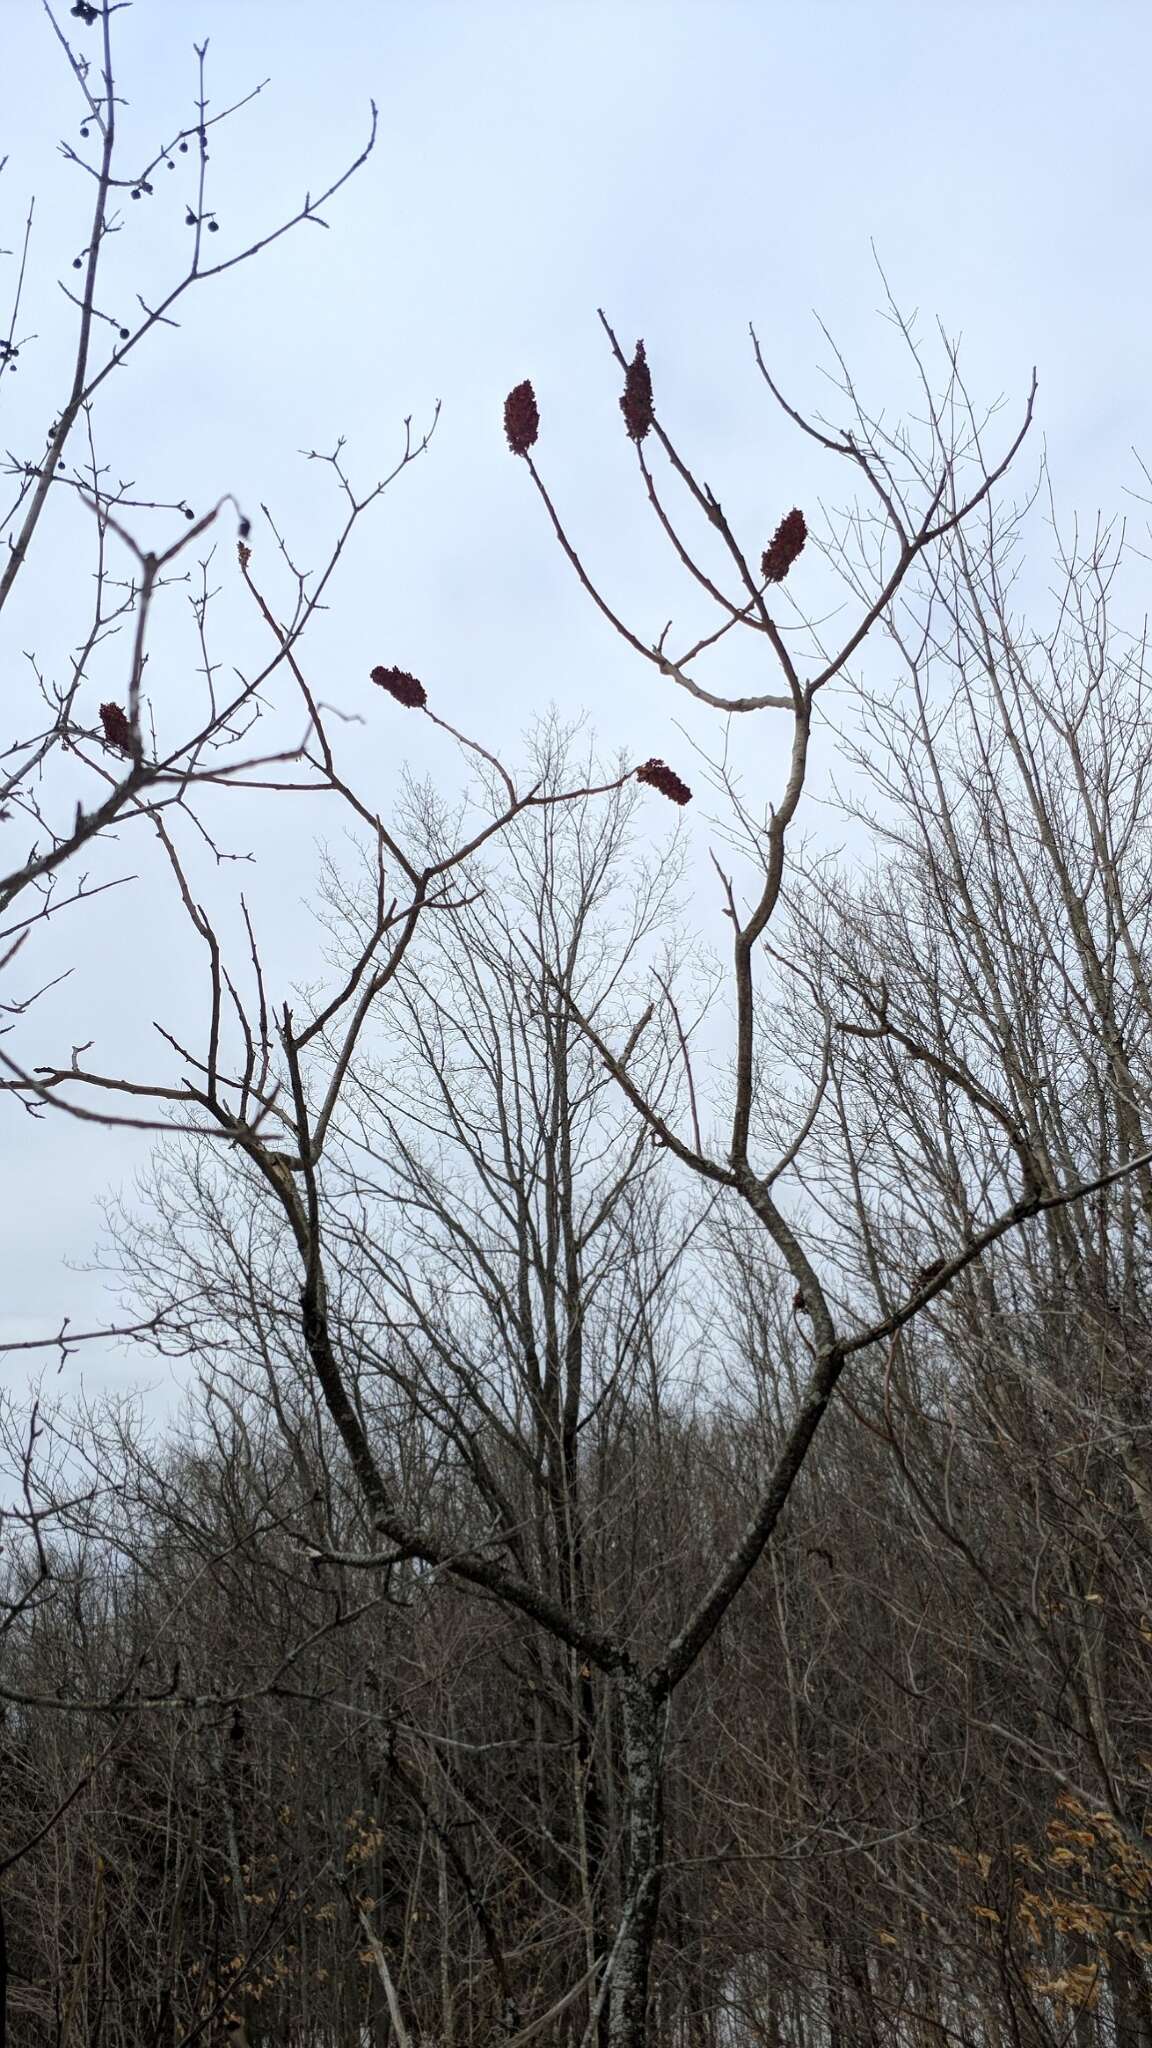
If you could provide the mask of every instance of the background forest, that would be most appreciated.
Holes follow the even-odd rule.
[[[601,632],[671,707],[646,755],[544,691],[514,748],[470,679],[436,681],[391,633],[379,524],[434,457],[436,417],[408,422],[381,481],[342,443],[310,452],[307,547],[271,506],[226,495],[206,510],[121,474],[101,440],[102,405],[206,288],[325,225],[372,163],[378,119],[325,181],[237,246],[215,192],[217,133],[250,106],[215,102],[202,44],[190,117],[148,105],[141,152],[118,56],[121,7],[104,0],[48,18],[78,101],[65,151],[81,200],[52,314],[67,370],[44,421],[14,408],[13,381],[40,343],[36,214],[9,210],[0,399],[10,410],[3,557],[5,739],[0,758],[0,1110],[32,1204],[40,1145],[135,1143],[138,1178],[108,1199],[99,1262],[115,1305],[99,1328],[12,1336],[0,1404],[0,2048],[417,2048],[417,2044],[815,2048],[1152,2048],[1152,1413],[1152,874],[1142,556],[1119,523],[1063,528],[1035,437],[1036,385],[985,406],[945,334],[925,339],[880,280],[905,417],[871,404],[830,346],[830,398],[801,412],[752,333],[746,399],[776,451],[759,507],[729,500],[661,402],[660,350],[599,324],[612,386],[604,414],[662,555],[666,604],[656,627],[549,451],[549,406],[512,364],[503,401],[503,458]],[[135,278],[131,230],[172,169],[184,238],[160,282]],[[176,1391],[166,1403],[54,1375],[120,1342]],[[341,589],[360,580],[380,598],[353,688],[331,648]],[[285,915],[287,850],[305,865],[307,910]]]

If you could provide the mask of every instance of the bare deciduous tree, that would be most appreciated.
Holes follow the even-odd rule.
[[[383,818],[310,666],[304,638],[365,513],[428,442],[409,427],[388,478],[359,488],[340,448],[323,460],[341,505],[324,567],[304,575],[279,529],[240,518],[237,571],[254,638],[224,692],[210,551],[189,608],[201,708],[175,727],[147,666],[159,607],[219,518],[113,483],[98,450],[98,395],[189,292],[315,218],[364,157],[247,248],[216,260],[203,49],[193,119],[136,175],[119,163],[111,4],[73,10],[97,56],[56,32],[81,96],[94,208],[77,271],[74,373],[38,454],[15,458],[1,607],[60,521],[94,546],[94,600],[76,650],[30,671],[38,717],[13,723],[3,809],[32,833],[0,885],[4,969],[24,974],[32,942],[116,875],[80,873],[113,827],[147,836],[205,971],[201,1024],[160,1027],[158,1066],[24,1049],[37,979],[8,998],[7,1105],[169,1133],[151,1185],[152,1216],[119,1229],[138,1301],[125,1328],[198,1362],[200,1407],[190,1437],[154,1447],[123,1411],[8,1412],[6,1460],[17,1475],[0,1624],[7,1812],[0,1873],[32,1873],[15,1940],[30,2039],[175,2048],[227,2023],[331,2044],[356,2029],[525,2042],[987,2040],[1148,2042],[1145,1819],[1149,1513],[1145,1272],[1152,1185],[1142,644],[1115,636],[1113,537],[1066,556],[1056,627],[1030,639],[1011,612],[1008,472],[1030,424],[1034,391],[995,454],[948,347],[937,384],[892,308],[921,388],[916,426],[890,429],[841,372],[842,427],[803,417],[752,353],[778,414],[847,475],[857,496],[818,536],[782,502],[749,543],[661,419],[644,344],[628,356],[605,321],[642,493],[688,582],[691,629],[642,630],[587,563],[537,455],[542,415],[529,382],[509,393],[504,424],[571,567],[607,622],[669,685],[728,721],[706,781],[717,802],[712,875],[692,903],[718,907],[718,972],[677,926],[693,853],[641,845],[650,794],[687,805],[683,775],[660,757],[603,771],[551,722],[537,731],[523,776],[448,723],[418,677],[384,658],[371,670],[379,716],[425,718],[471,778],[457,801],[415,786]],[[217,798],[241,809],[319,798],[347,824],[356,853],[318,868],[328,958],[278,966],[217,838]],[[189,259],[124,328],[105,303],[118,193],[151,200],[153,172],[190,158]],[[799,848],[816,720],[827,705],[881,864],[847,873]],[[779,786],[755,782],[747,721],[788,735]],[[1,373],[9,390],[35,237],[30,216]],[[877,688],[880,647],[906,665],[896,693]],[[149,961],[135,961],[141,1003],[159,1001]]]

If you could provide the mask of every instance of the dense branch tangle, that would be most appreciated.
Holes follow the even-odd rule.
[[[186,295],[257,257],[271,243],[305,224],[326,226],[321,209],[363,165],[375,142],[375,109],[366,146],[323,189],[251,241],[214,259],[221,225],[210,202],[210,146],[220,125],[237,116],[261,87],[209,116],[205,75],[207,45],[197,51],[196,112],[191,124],[172,123],[169,140],[144,167],[123,163],[115,68],[115,5],[76,9],[76,41],[48,14],[79,93],[82,148],[66,140],[62,153],[91,186],[86,243],[73,262],[78,281],[60,281],[76,320],[70,380],[36,456],[14,453],[8,462],[13,494],[0,519],[5,554],[0,574],[0,615],[49,555],[93,551],[91,609],[59,683],[32,664],[32,705],[13,687],[8,708],[9,736],[0,759],[0,818],[11,837],[26,821],[34,843],[0,868],[0,968],[27,970],[29,940],[54,916],[121,882],[117,875],[93,885],[87,872],[66,896],[57,888],[64,871],[96,857],[113,828],[177,808],[189,813],[201,789],[244,787],[299,760],[299,731],[264,751],[245,744],[267,701],[263,693],[285,657],[283,648],[221,698],[212,666],[205,666],[200,687],[169,688],[155,704],[145,691],[148,642],[160,593],[197,558],[206,588],[207,563],[192,553],[198,540],[211,544],[221,506],[198,519],[184,500],[138,497],[131,484],[115,483],[98,455],[99,400],[110,378],[128,374],[141,348],[161,341]],[[193,231],[186,260],[151,304],[137,294],[140,314],[130,326],[108,313],[106,296],[128,291],[115,239],[128,228],[115,209],[124,194],[146,205],[154,196],[153,176],[187,158],[194,167],[193,198],[184,203]],[[0,373],[0,398],[11,398],[17,359],[36,347],[20,327],[38,258],[38,222],[30,205],[12,296]],[[349,504],[327,567],[300,594],[287,637],[289,647],[305,632],[358,519],[391,479]],[[155,523],[180,520],[178,539],[146,547],[127,528],[143,512]],[[123,629],[131,629],[130,657],[116,681],[108,677],[109,657]],[[4,999],[4,1014],[19,1021],[36,999],[36,982]],[[397,472],[427,444],[408,430]],[[9,1087],[27,1074],[27,1063],[5,1060]],[[113,558],[118,548],[129,550],[130,577],[124,581]],[[68,453],[79,434],[87,441],[83,460],[69,463]],[[29,732],[37,695],[49,718]],[[242,538],[250,523],[238,513]]]

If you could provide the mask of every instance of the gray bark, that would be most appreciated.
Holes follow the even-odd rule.
[[[659,1912],[663,1849],[662,1749],[666,1711],[649,1684],[632,1671],[617,1679],[623,1734],[623,1761],[627,1790],[628,1865],[621,1934],[617,1945],[610,1994],[608,2038],[612,2048],[645,2048],[649,1981]]]

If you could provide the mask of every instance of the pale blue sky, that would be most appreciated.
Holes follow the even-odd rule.
[[[575,588],[500,429],[503,393],[531,375],[543,413],[540,458],[591,561],[645,635],[677,608],[681,587],[647,531],[616,409],[617,380],[594,317],[603,303],[627,341],[645,336],[662,410],[726,501],[767,533],[790,504],[829,489],[772,412],[749,360],[749,319],[798,404],[825,399],[817,309],[876,405],[905,398],[904,371],[877,309],[874,241],[900,303],[963,333],[971,382],[986,397],[1023,395],[1032,362],[1040,369],[1039,421],[1062,507],[1092,517],[1138,481],[1130,447],[1147,447],[1150,10],[1143,4],[1064,5],[1045,0],[775,4],[456,0],[139,0],[118,18],[127,125],[148,150],[190,112],[193,40],[210,36],[210,88],[217,106],[270,75],[266,93],[222,135],[212,161],[221,253],[329,178],[364,135],[370,94],[381,108],[376,156],[327,212],[332,232],[300,231],[254,267],[203,289],[173,334],[108,390],[100,431],[117,469],[199,506],[231,487],[249,507],[266,498],[304,547],[325,528],[321,478],[295,451],[348,435],[351,466],[364,479],[388,465],[403,414],[444,410],[433,450],[387,504],[349,568],[314,648],[325,696],[365,710],[365,669],[379,659],[415,669],[449,718],[507,744],[549,699],[591,712],[606,745],[683,757],[685,705],[613,639]],[[54,152],[58,134],[76,132],[74,89],[36,0],[0,0],[0,246],[13,247],[31,191],[40,209],[27,323],[46,337],[2,393],[0,442],[35,453],[59,383],[57,285],[77,245],[76,179]],[[97,1193],[143,1158],[143,1147],[0,1108],[0,1169],[8,1203],[0,1330],[43,1328],[63,1302],[82,1319],[106,1307],[96,1282],[61,1270],[61,1253],[83,1259],[98,1229]],[[77,936],[78,974],[57,1017],[65,1041],[76,1001],[110,1059],[152,1001],[144,983],[99,987],[104,943],[97,920]],[[186,160],[147,206],[132,209],[120,256],[152,278],[180,259]],[[66,648],[57,557],[0,633],[0,683],[11,688],[29,644]],[[310,838],[284,833],[266,912],[288,957],[311,867]],[[165,957],[162,910],[145,895],[140,905],[177,1008],[191,995],[182,962]],[[412,732],[396,719],[364,738],[383,780]],[[455,762],[425,750],[417,757],[453,783]],[[762,728],[753,743],[771,774],[774,736]],[[127,1369],[105,1358],[102,1384]]]

